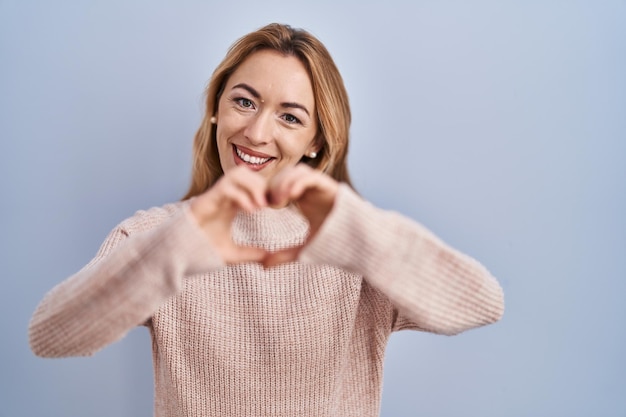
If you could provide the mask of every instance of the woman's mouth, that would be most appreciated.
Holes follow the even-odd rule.
[[[252,151],[252,150],[234,145],[233,146],[233,152],[235,157],[235,161],[236,165],[244,164],[250,168],[255,170],[259,170],[263,168],[271,161],[276,158],[267,155]]]

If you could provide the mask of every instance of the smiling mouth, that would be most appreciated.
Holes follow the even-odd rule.
[[[239,160],[244,162],[248,165],[257,168],[262,168],[266,164],[276,158],[270,157],[262,157],[249,154],[245,152],[241,149],[235,145],[233,145],[234,151]]]

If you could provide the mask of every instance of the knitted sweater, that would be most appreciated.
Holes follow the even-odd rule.
[[[503,293],[497,282],[479,263],[447,246],[422,226],[397,213],[381,210],[361,199],[348,186],[341,186],[333,209],[315,237],[301,253],[298,261],[266,269],[255,263],[225,265],[195,221],[186,202],[141,211],[114,228],[95,257],[86,267],[51,290],[37,308],[30,323],[30,343],[35,354],[47,357],[90,355],[124,336],[132,328],[143,323],[151,332],[154,368],[156,416],[283,417],[375,417],[379,412],[385,346],[392,330],[415,329],[450,335],[498,320],[503,312]],[[279,209],[263,209],[251,214],[241,213],[236,217],[232,231],[235,241],[274,250],[302,244],[308,233],[308,223],[294,207]]]

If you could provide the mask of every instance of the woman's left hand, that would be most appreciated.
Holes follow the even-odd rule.
[[[304,245],[270,253],[263,259],[263,266],[270,267],[282,263],[296,260],[300,252],[304,247],[317,233],[333,207],[339,186],[338,182],[327,175],[304,164],[299,164],[294,167],[285,169],[272,178],[268,184],[267,199],[270,205],[274,207],[283,207],[293,202],[307,219],[310,225],[310,231]]]

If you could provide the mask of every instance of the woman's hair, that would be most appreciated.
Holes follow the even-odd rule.
[[[332,58],[324,45],[307,31],[280,24],[273,23],[246,35],[233,44],[220,64],[213,73],[206,90],[206,112],[194,139],[192,176],[191,185],[183,199],[185,200],[202,193],[214,184],[223,174],[216,142],[216,126],[209,120],[216,114],[219,100],[229,78],[242,62],[253,53],[260,50],[275,50],[287,56],[293,56],[299,59],[306,68],[311,80],[318,120],[317,133],[315,142],[319,149],[317,158],[302,157],[302,162],[321,170],[336,180],[351,185],[347,168],[347,156],[351,115],[348,97],[342,78]]]

